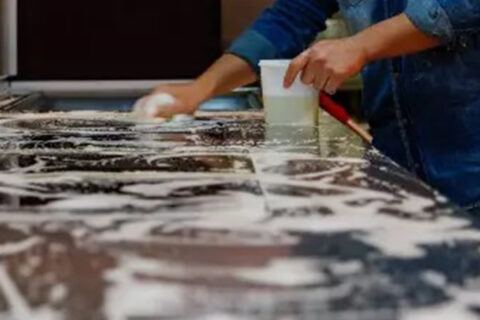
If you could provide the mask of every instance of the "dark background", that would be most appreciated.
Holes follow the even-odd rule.
[[[83,80],[106,79],[177,79],[194,78],[207,68],[221,53],[221,4],[219,0],[136,0],[84,0],[80,1],[62,0],[18,0],[19,10],[18,23],[19,33],[18,80]]]

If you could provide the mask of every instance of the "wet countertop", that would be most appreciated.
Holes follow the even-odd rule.
[[[410,176],[376,151],[366,147],[353,135],[324,115],[320,128],[278,127],[265,128],[261,121],[210,120],[176,123],[159,123],[136,120],[127,114],[79,112],[75,113],[13,114],[0,116],[0,319],[326,319],[406,319],[476,319],[480,317],[480,232],[476,220],[458,210],[444,198]]]

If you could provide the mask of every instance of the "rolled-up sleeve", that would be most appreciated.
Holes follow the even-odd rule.
[[[480,31],[480,1],[476,0],[408,0],[407,8],[405,13],[416,26],[422,31],[427,34],[441,39],[445,42],[453,42],[457,37],[463,33]]]
[[[285,59],[294,57],[308,47],[318,33],[326,28],[325,23],[326,19],[338,10],[338,5],[336,0],[277,0],[272,6],[265,10],[249,29],[234,41],[227,51],[227,53],[233,54],[242,58],[248,62],[255,71],[259,71],[258,64],[261,59]]]

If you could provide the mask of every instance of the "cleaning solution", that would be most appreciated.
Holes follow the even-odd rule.
[[[266,124],[271,125],[283,124],[303,126],[318,126],[318,106],[319,92],[311,86],[304,85],[298,78],[289,89],[285,89],[283,85],[285,75],[291,60],[263,60],[260,62],[261,72],[261,77]]]
[[[270,125],[281,124],[286,124],[304,126],[316,126],[316,122],[318,117],[318,100],[316,96],[272,96],[268,95],[264,97],[265,115],[266,123]]]

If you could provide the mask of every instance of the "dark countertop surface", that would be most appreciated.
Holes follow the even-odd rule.
[[[0,319],[212,319],[216,320],[271,319],[419,320],[428,319],[468,320],[480,318],[480,224],[471,217],[459,211],[445,199],[408,175],[377,152],[367,148],[354,136],[325,116],[319,129],[287,127],[264,128],[260,121],[201,121],[165,124],[135,120],[127,114],[79,112],[40,114],[13,114],[0,116]]]

